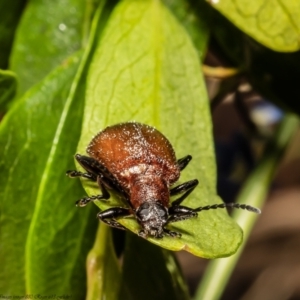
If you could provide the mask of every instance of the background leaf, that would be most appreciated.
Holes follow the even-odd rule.
[[[16,77],[14,73],[10,71],[0,70],[0,111],[4,111],[6,109],[7,105],[14,96],[16,92],[17,84]]]
[[[54,123],[44,124],[55,129],[55,133],[52,139],[52,143],[43,171],[36,198],[35,208],[31,221],[26,243],[26,260],[25,264],[26,286],[27,293],[32,294],[42,293],[46,295],[52,293],[71,295],[73,299],[82,299],[85,294],[85,256],[92,245],[90,237],[94,236],[97,224],[95,219],[91,212],[91,208],[83,212],[78,211],[74,206],[74,200],[77,194],[82,192],[77,182],[72,181],[65,176],[65,172],[72,163],[72,156],[78,140],[81,125],[83,101],[77,101],[83,98],[84,85],[79,85],[77,81],[73,79],[74,73],[65,84],[73,91],[68,96],[68,92],[63,96],[67,99],[61,109],[59,119]],[[56,276],[58,271],[61,276]]]
[[[0,68],[5,69],[8,67],[9,57],[10,52],[13,41],[15,31],[19,21],[22,12],[24,7],[25,7],[26,1],[20,0],[9,1],[4,0],[0,0],[0,46],[1,44],[0,51]]]
[[[85,39],[84,30],[89,24],[91,20],[91,16],[86,13],[91,2],[78,0],[59,0],[51,1],[43,0],[41,1],[29,1],[26,10],[18,27],[10,62],[11,69],[18,75],[19,83],[18,94],[20,95],[33,85],[38,82],[65,59],[82,47],[82,44]]]
[[[300,45],[299,41],[300,35],[300,25],[299,21],[300,15],[300,2],[296,0],[285,1],[273,0],[269,1],[257,0],[252,1],[242,0],[233,1],[229,0],[211,0],[208,1],[211,5],[225,16],[234,24],[243,31],[259,42],[273,50],[285,52],[286,51],[296,51],[300,49]]]
[[[203,60],[206,51],[209,34],[209,29],[207,23],[203,17],[198,15],[195,8],[188,0],[163,0],[163,2],[172,12],[176,17],[183,27],[185,28],[193,42],[194,46],[195,46],[201,61]]]
[[[188,206],[196,207],[210,203],[221,202],[216,196],[215,186],[216,175],[211,133],[209,108],[204,84],[200,71],[200,65],[195,49],[186,33],[169,11],[157,1],[133,1],[128,0],[120,3],[113,12],[95,55],[89,74],[83,128],[78,152],[84,154],[85,148],[96,133],[108,125],[133,120],[149,124],[161,130],[171,141],[179,158],[189,154],[193,155],[193,160],[188,168],[183,172],[180,183],[198,177],[200,185],[184,204]],[[151,241],[171,250],[179,250],[184,249],[196,255],[211,258],[230,255],[235,252],[241,242],[242,234],[240,229],[222,210],[201,213],[197,220],[190,220],[172,225],[176,230],[185,233],[181,239],[165,238],[161,240],[151,239]],[[133,220],[123,218],[120,222],[133,231],[138,232],[137,223]],[[111,200],[109,205],[99,202],[101,210],[113,205],[120,205],[117,200]],[[87,184],[86,188],[89,194],[96,194],[100,191]]]
[[[54,138],[70,87],[71,82],[77,69],[79,60],[78,56],[65,62],[63,66],[55,71],[40,84],[28,92],[9,112],[2,121],[0,131],[1,171],[0,176],[1,188],[0,192],[1,228],[1,240],[0,259],[2,263],[0,273],[0,289],[2,293],[8,295],[25,294],[25,278],[30,281],[28,274],[28,266],[24,253],[29,228],[36,209],[44,209],[39,203],[35,203],[38,196],[41,182],[48,175],[45,169],[51,148],[56,142]],[[82,192],[81,187],[73,181],[67,180],[64,174],[64,168],[60,169],[61,165],[70,164],[77,140],[73,129],[80,125],[80,114],[74,110],[74,119],[62,152],[55,172],[51,173],[53,177],[52,186],[47,192],[50,210],[45,211],[48,217],[39,224],[39,232],[50,230],[50,237],[60,245],[60,260],[47,260],[47,268],[43,271],[54,276],[50,286],[48,281],[46,285],[53,288],[58,280],[62,292],[77,292],[79,296],[84,294],[84,290],[77,284],[84,281],[84,257],[80,252],[89,247],[89,243],[84,239],[79,243],[77,242],[81,235],[85,235],[90,209],[83,212],[86,217],[78,220],[78,211],[73,209],[73,202],[63,205],[55,210],[52,206],[52,201],[56,201],[59,193],[59,200],[63,203]],[[45,290],[43,284],[46,277],[37,272],[35,282],[39,286],[38,293]],[[35,245],[43,254],[44,241],[43,234],[30,238],[35,238]],[[67,263],[63,266],[69,271],[68,276],[64,276],[61,268],[52,268],[56,264],[62,264],[64,259]],[[60,222],[56,222],[56,228],[51,227],[47,221],[60,218]],[[76,276],[78,268],[82,270],[80,277]],[[54,249],[50,247],[46,250],[53,254]],[[67,281],[69,285],[69,291],[63,283]],[[78,231],[73,231],[75,225]],[[38,254],[36,260],[40,262]],[[73,226],[68,226],[73,222]]]

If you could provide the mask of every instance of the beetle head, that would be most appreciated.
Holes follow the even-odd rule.
[[[146,202],[139,206],[136,212],[136,217],[138,221],[142,228],[142,229],[139,233],[139,235],[145,238],[149,236],[157,238],[162,238],[164,234],[164,227],[167,223],[168,219],[168,209],[160,203],[156,201],[152,201],[150,202]]]

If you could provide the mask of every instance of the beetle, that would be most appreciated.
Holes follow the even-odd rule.
[[[198,184],[198,180],[194,179],[173,187],[171,186],[178,181],[180,174],[192,159],[191,154],[177,160],[172,145],[164,135],[151,126],[135,122],[126,122],[107,127],[95,136],[87,147],[87,156],[76,154],[75,158],[86,172],[82,172],[74,170],[67,171],[67,175],[72,178],[81,177],[97,182],[102,194],[82,198],[76,202],[76,206],[83,207],[93,200],[108,200],[110,196],[109,190],[117,192],[126,202],[128,207],[113,207],[100,212],[96,215],[100,220],[112,227],[125,230],[125,227],[118,222],[118,218],[129,216],[134,216],[141,227],[138,235],[145,238],[149,237],[160,238],[164,236],[181,237],[181,233],[165,228],[170,223],[185,220],[197,216],[200,211],[220,208],[231,207],[245,209],[253,212],[260,213],[258,209],[245,204],[229,203],[216,204],[195,208],[180,205]],[[177,199],[171,202],[169,197],[179,195]]]

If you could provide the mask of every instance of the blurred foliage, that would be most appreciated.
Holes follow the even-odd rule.
[[[1,0],[0,3],[0,46],[1,44],[0,51],[0,69],[4,69],[8,68],[9,61],[12,44],[14,40],[15,31],[17,27],[24,8],[27,2],[23,0],[18,0],[7,2],[9,1]]]
[[[5,111],[11,100],[15,95],[17,87],[17,82],[16,77],[14,73],[8,70],[0,70],[0,111]]]
[[[110,229],[101,224],[97,234],[96,205],[79,210],[74,207],[74,201],[84,195],[80,181],[67,179],[64,174],[66,170],[74,167],[73,155],[78,151],[82,154],[92,136],[105,126],[134,119],[155,126],[165,134],[174,145],[178,158],[191,154],[194,159],[182,175],[181,182],[195,178],[199,178],[200,184],[186,202],[187,206],[195,207],[220,201],[216,195],[216,171],[209,106],[201,66],[207,52],[213,51],[229,70],[230,81],[224,80],[218,99],[237,88],[241,79],[246,80],[265,98],[279,106],[285,112],[300,113],[298,102],[300,73],[300,17],[299,2],[295,0],[269,1],[221,0],[217,1],[189,0],[93,0],[19,1],[9,2],[0,0],[0,108],[2,114],[6,113],[0,123],[0,233],[0,261],[0,294],[6,296],[33,294],[68,296],[72,299],[99,299],[105,297],[112,299],[140,299],[143,294],[165,300],[168,294],[174,299],[189,299],[187,288],[173,254],[128,233],[121,265],[114,252],[116,245],[112,242]],[[174,227],[184,233],[181,241],[168,238],[162,240],[148,239],[165,248],[175,250],[183,249],[208,258],[227,256],[237,251],[242,239],[241,228],[223,211],[202,212],[197,219],[180,222]],[[134,233],[139,226],[133,219],[120,221]],[[99,190],[85,182],[84,186],[89,194],[96,194]],[[109,204],[120,204],[119,200],[114,198]],[[102,209],[109,206],[100,203]],[[274,170],[279,162],[274,161]]]

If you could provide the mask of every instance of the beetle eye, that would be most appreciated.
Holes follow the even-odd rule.
[[[146,209],[142,209],[139,213],[141,217],[145,217],[149,215],[150,211],[149,208],[144,208]]]
[[[150,213],[151,208],[150,207],[149,203],[144,203],[141,208],[139,212],[139,214],[141,217],[145,217],[149,215]]]
[[[162,217],[166,215],[166,211],[161,209],[160,208],[158,212],[159,216],[161,216]]]

